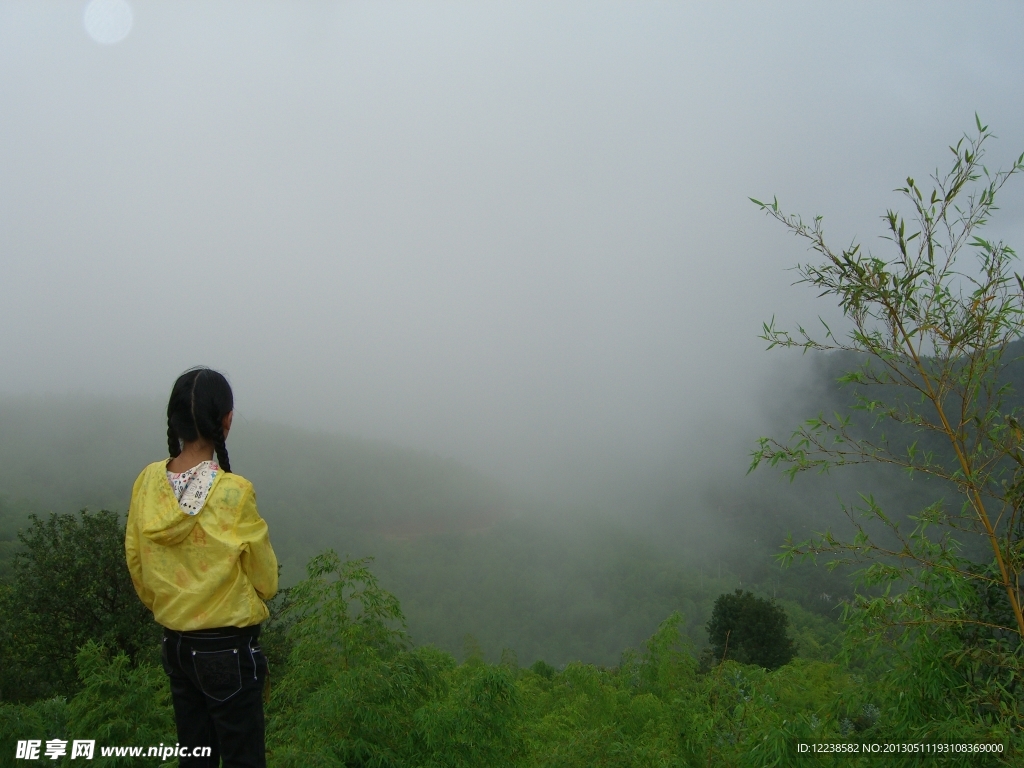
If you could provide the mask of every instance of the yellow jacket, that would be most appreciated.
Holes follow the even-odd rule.
[[[125,544],[127,564],[137,593],[159,624],[172,630],[185,631],[229,626],[242,627],[255,625],[270,615],[264,602],[278,591],[277,559],[270,544],[267,523],[258,515],[252,483],[237,475],[218,471],[202,509],[193,517],[182,512],[166,474],[166,459],[147,465],[134,484],[127,524]]]

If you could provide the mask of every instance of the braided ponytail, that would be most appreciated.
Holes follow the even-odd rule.
[[[231,472],[228,452],[226,446],[226,442],[223,433],[223,428],[219,428],[217,436],[214,444],[218,463],[221,469],[227,473]]]
[[[169,456],[172,458],[177,457],[181,451],[181,442],[176,431],[171,424],[169,419],[167,430],[167,435]]]

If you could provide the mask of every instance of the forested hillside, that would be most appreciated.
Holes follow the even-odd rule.
[[[459,654],[469,634],[489,658],[497,660],[503,648],[514,648],[523,661],[617,663],[623,647],[638,646],[671,611],[682,610],[684,630],[698,648],[705,644],[704,627],[716,595],[742,585],[792,601],[815,613],[832,617],[846,581],[819,568],[813,591],[801,571],[781,571],[772,558],[784,533],[836,510],[825,490],[816,495],[811,482],[795,487],[766,472],[746,477],[743,456],[719,473],[728,490],[706,483],[680,482],[669,473],[633,489],[639,502],[627,512],[610,505],[566,509],[520,493],[452,461],[371,441],[240,420],[229,440],[233,467],[255,484],[261,513],[268,521],[287,585],[303,575],[306,560],[327,546],[357,557],[372,556],[381,582],[401,599],[413,636]],[[132,482],[140,467],[166,452],[159,403],[140,401],[108,402],[76,398],[30,399],[0,399],[0,572],[10,577],[10,561],[28,514],[69,513],[85,508],[125,512]]]

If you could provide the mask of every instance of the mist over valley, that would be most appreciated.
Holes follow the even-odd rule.
[[[746,473],[759,431],[741,431],[717,441],[708,436],[704,452],[667,454],[651,468],[621,467],[582,493],[559,487],[547,493],[495,478],[452,459],[384,442],[239,418],[228,442],[233,469],[255,483],[260,512],[268,522],[286,586],[303,577],[308,558],[328,548],[353,557],[374,557],[374,570],[401,601],[417,643],[435,643],[459,656],[469,635],[494,660],[507,648],[527,664],[539,659],[559,665],[576,660],[614,666],[624,647],[636,647],[674,610],[682,611],[690,638],[699,649],[706,641],[704,627],[716,596],[739,586],[789,600],[793,610],[805,609],[835,623],[840,598],[850,589],[841,579],[816,568],[814,589],[806,585],[806,568],[783,571],[773,559],[786,533],[804,536],[830,522],[841,523],[833,484],[806,477],[792,485],[776,472]],[[0,397],[0,461],[2,566],[8,566],[27,513],[73,513],[84,507],[125,513],[131,484],[143,465],[167,452],[161,433],[163,404],[154,400],[68,396],[22,397]],[[835,387],[824,372],[802,364],[803,374],[778,374],[771,391],[790,387],[778,410],[779,420],[812,414]]]

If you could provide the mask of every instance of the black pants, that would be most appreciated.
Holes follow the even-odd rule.
[[[257,626],[242,628],[231,627],[187,632],[164,630],[162,649],[163,666],[169,677],[179,745],[190,748],[210,746],[210,757],[180,757],[180,768],[217,768],[223,760],[223,768],[265,768],[265,726],[263,706],[263,690],[269,668],[258,644],[259,630]]]

